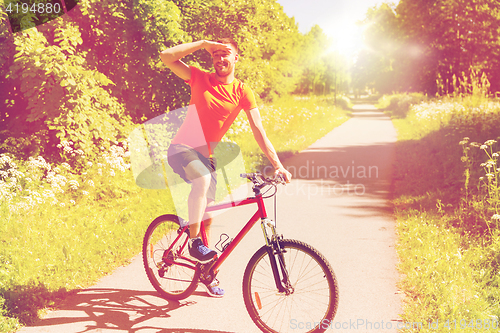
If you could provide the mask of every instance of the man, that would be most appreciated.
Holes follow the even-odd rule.
[[[175,172],[192,185],[188,200],[189,229],[190,237],[189,247],[190,255],[201,262],[207,262],[218,254],[204,245],[200,238],[200,222],[204,220],[208,240],[210,237],[211,216],[205,212],[206,207],[214,202],[216,184],[215,171],[216,167],[214,161],[210,158],[215,144],[222,138],[238,114],[243,109],[246,113],[256,141],[275,169],[275,174],[283,176],[288,183],[292,176],[283,166],[265,132],[253,93],[250,88],[234,77],[235,65],[239,58],[237,44],[231,39],[225,38],[215,42],[204,40],[178,45],[163,51],[161,55],[162,61],[178,76],[187,82],[191,87],[191,100],[185,120],[172,142],[168,152],[168,162]],[[212,56],[215,73],[208,73],[183,63],[182,58],[202,48],[209,52]],[[222,297],[224,293],[215,280],[211,285],[204,285],[210,296]]]

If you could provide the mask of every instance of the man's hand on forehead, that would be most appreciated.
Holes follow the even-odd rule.
[[[222,51],[230,53],[232,52],[230,45],[226,44],[219,43],[210,41],[205,41],[204,46],[205,49],[213,56],[216,51]]]

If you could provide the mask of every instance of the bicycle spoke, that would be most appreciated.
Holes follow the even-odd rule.
[[[160,217],[153,221],[146,232],[143,245],[143,257],[144,263],[149,280],[157,291],[164,297],[174,299],[181,299],[186,297],[193,292],[197,285],[197,272],[194,265],[184,256],[187,234],[178,232],[179,225],[175,216],[167,215]],[[186,265],[193,265],[191,269]]]
[[[284,248],[283,256],[275,256],[280,270],[280,279],[284,278],[283,274],[286,270],[290,285],[283,285],[286,289],[283,293],[277,290],[268,252],[263,248],[252,259],[245,273],[245,281],[250,286],[246,294],[245,301],[253,319],[264,332],[274,333],[299,332],[325,332],[324,327],[313,328],[314,324],[321,324],[324,319],[333,320],[337,305],[337,295],[335,279],[330,267],[318,253],[307,245],[297,241],[281,241]],[[302,330],[292,326],[292,321],[298,323],[304,323],[307,327]]]

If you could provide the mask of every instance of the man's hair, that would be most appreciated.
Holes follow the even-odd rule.
[[[239,52],[239,51],[237,43],[231,38],[225,37],[226,38],[221,38],[216,41],[218,43],[226,44],[230,44],[235,48],[237,55]]]

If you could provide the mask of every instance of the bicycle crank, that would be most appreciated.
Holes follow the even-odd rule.
[[[215,260],[213,260],[209,262],[204,264],[199,264],[199,268],[201,272],[200,274],[199,281],[205,284],[210,284],[214,281],[217,274],[213,271],[212,267],[215,262]]]

